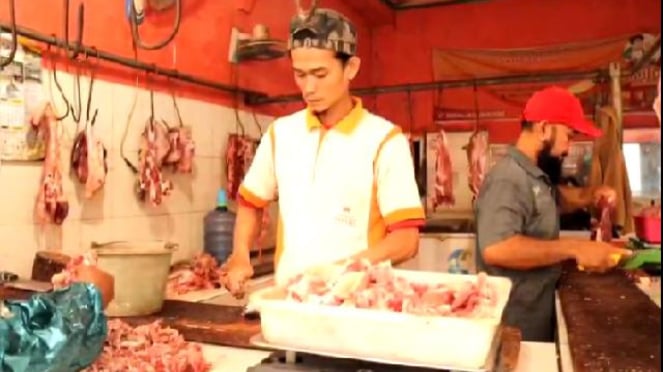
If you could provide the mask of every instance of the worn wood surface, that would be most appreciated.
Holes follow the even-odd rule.
[[[139,317],[124,317],[118,318],[134,326],[148,323],[161,319],[164,325],[177,329],[187,341],[191,341],[226,346],[248,348],[256,348],[249,343],[251,337],[260,332],[260,320],[246,320],[242,314],[243,308],[239,307],[215,305],[182,301],[166,300],[163,307],[162,311],[151,316]]]
[[[559,294],[568,334],[568,341],[575,372],[592,371],[660,371],[661,359],[661,312],[659,307],[653,302],[628,279],[625,273],[617,270],[604,274],[592,274],[578,271],[573,264],[565,268],[560,283]]]
[[[44,251],[36,252],[33,262],[31,278],[33,280],[46,282],[50,282],[53,275],[59,273],[64,269],[71,258],[67,255],[58,252]]]

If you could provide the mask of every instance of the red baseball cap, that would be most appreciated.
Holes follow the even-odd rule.
[[[580,133],[588,136],[592,138],[599,138],[603,132],[590,121],[586,120],[582,106],[579,100],[569,90],[555,86],[545,88],[534,93],[527,102],[523,114],[523,119],[527,121],[534,122],[545,121],[556,124],[562,124]]]

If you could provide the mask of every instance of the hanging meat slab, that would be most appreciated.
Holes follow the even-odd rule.
[[[93,125],[89,125],[86,129],[86,145],[87,175],[85,183],[85,196],[89,199],[98,191],[103,187],[108,170],[107,163],[107,152],[102,142],[94,133],[94,129]]]
[[[231,200],[235,200],[241,183],[251,164],[257,148],[258,141],[247,136],[236,134],[229,134],[226,156],[226,170],[228,195]]]
[[[175,172],[180,173],[191,173],[193,169],[193,158],[195,154],[195,143],[193,142],[191,127],[181,127],[168,129],[169,146],[170,150],[165,158],[164,163],[172,167]]]
[[[74,140],[70,161],[70,165],[71,169],[75,174],[80,183],[86,183],[88,175],[87,146],[87,138],[86,131],[80,131],[77,135]]]
[[[167,132],[167,128],[151,119],[147,121],[145,130],[142,135],[141,141],[139,171],[139,177],[137,187],[138,198],[155,206],[161,205],[164,196],[169,195],[173,188],[172,182],[163,178],[161,166],[168,153],[169,147]]]
[[[64,194],[62,183],[62,176],[60,150],[60,145],[58,135],[58,122],[50,103],[47,103],[41,111],[31,119],[31,123],[36,129],[45,133],[46,143],[46,155],[43,165],[41,183],[36,202],[36,217],[39,223],[53,223],[58,225],[62,224],[68,214],[69,205]]]
[[[436,155],[435,168],[435,179],[432,200],[432,207],[434,211],[441,206],[446,207],[455,205],[455,200],[453,192],[453,166],[451,160],[446,133],[441,129],[436,138],[435,151]]]
[[[488,146],[488,133],[484,131],[477,131],[472,134],[467,145],[462,148],[466,151],[469,167],[468,178],[469,188],[473,195],[473,201],[478,196],[480,187],[483,181],[486,171],[486,161]]]

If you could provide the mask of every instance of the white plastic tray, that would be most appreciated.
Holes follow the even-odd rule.
[[[250,303],[260,311],[262,334],[266,342],[279,348],[322,355],[343,355],[350,358],[378,361],[385,363],[408,365],[417,365],[466,371],[481,370],[485,368],[511,287],[510,279],[498,277],[487,277],[487,281],[495,286],[499,298],[493,314],[485,318],[464,318],[433,316],[423,316],[385,311],[319,305],[286,301],[282,290],[272,287],[255,292],[251,297]],[[476,279],[476,275],[462,275],[433,272],[395,270],[395,274],[420,283],[457,283]]]

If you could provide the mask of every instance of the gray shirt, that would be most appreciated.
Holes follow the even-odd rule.
[[[538,239],[553,240],[559,238],[559,215],[556,199],[556,192],[548,177],[529,158],[512,146],[505,157],[495,164],[486,177],[481,187],[475,207],[475,212],[477,231],[477,251],[476,260],[477,270],[484,271],[490,275],[509,277],[513,284],[510,297],[504,315],[504,324],[520,328],[524,341],[552,341],[554,330],[554,298],[555,288],[561,272],[559,265],[528,270],[513,270],[487,265],[483,260],[482,254],[486,247],[507,239],[515,235],[521,235]]]

